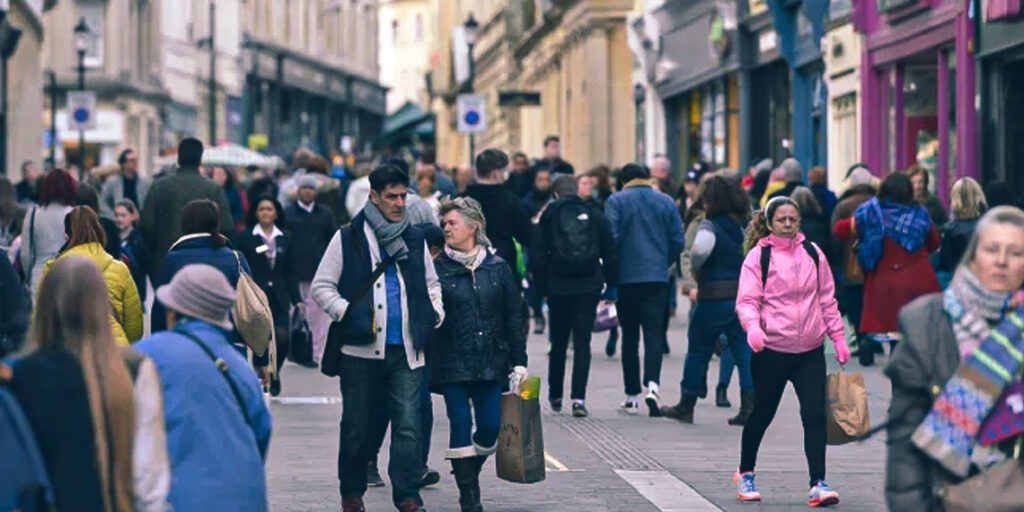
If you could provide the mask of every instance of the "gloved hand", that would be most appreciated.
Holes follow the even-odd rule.
[[[843,339],[833,341],[836,352],[836,360],[842,365],[846,365],[849,361],[851,356],[850,351],[847,344]]]
[[[510,390],[515,393],[518,393],[520,384],[526,380],[528,376],[527,368],[523,366],[515,366],[512,373],[509,374],[510,384]]]
[[[747,333],[747,343],[755,353],[761,352],[765,346],[765,334],[760,327],[752,327]]]

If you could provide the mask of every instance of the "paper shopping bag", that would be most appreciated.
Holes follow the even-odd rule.
[[[869,430],[870,422],[866,390],[862,374],[841,372],[836,374],[830,374],[827,378],[827,406],[826,411],[827,445],[839,445],[851,442],[862,436]]]
[[[516,394],[506,394],[502,396],[501,411],[501,421],[496,458],[497,476],[506,481],[517,483],[534,483],[542,481],[546,478],[540,403],[538,399],[524,399]]]

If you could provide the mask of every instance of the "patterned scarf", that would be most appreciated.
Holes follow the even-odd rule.
[[[883,242],[885,237],[891,238],[906,250],[912,253],[920,249],[933,224],[926,210],[922,207],[887,202],[882,204],[875,197],[860,206],[854,213],[856,229],[860,235],[858,261],[863,268],[868,271],[874,270],[882,254]]]
[[[977,345],[968,355],[962,358],[959,368],[938,394],[928,414],[912,435],[912,441],[930,457],[954,474],[965,478],[974,464],[982,470],[1004,459],[998,451],[978,444],[977,438],[981,424],[995,405],[1004,388],[1013,382],[1024,364],[1024,308],[1008,312],[996,328],[989,328],[988,320],[999,320],[1008,303],[1009,294],[1003,295],[1003,303],[998,307],[996,294],[984,290],[967,268],[962,266],[954,279],[957,285],[949,287],[944,296],[944,308],[952,320],[955,335],[961,347]],[[993,318],[997,307],[1000,313]]]
[[[404,260],[408,258],[408,249],[402,235],[409,225],[408,216],[404,216],[400,222],[393,222],[385,218],[378,208],[372,201],[368,201],[363,209],[364,216],[374,233],[379,244],[383,246],[388,256],[394,257],[398,260]]]
[[[487,252],[483,247],[479,245],[475,246],[473,250],[469,251],[462,251],[445,245],[445,252],[450,258],[471,270],[476,270],[483,261],[486,256]]]

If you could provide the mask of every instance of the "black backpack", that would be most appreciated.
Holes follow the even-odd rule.
[[[558,273],[567,276],[582,276],[589,275],[596,271],[600,264],[600,245],[599,226],[589,206],[578,202],[566,202],[560,206],[553,219],[552,264]]]
[[[763,287],[765,286],[768,278],[768,273],[770,265],[771,251],[772,247],[769,245],[762,248],[760,255],[761,281]],[[806,240],[801,243],[804,249],[812,259],[815,265],[816,271],[818,271],[820,265],[818,252],[815,246],[812,242]]]

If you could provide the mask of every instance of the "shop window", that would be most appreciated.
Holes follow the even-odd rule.
[[[957,90],[957,74],[955,53],[952,51],[947,51],[948,71],[948,98],[947,113],[949,121],[948,148],[948,160],[946,185],[951,189],[952,185],[956,180],[958,175],[957,164],[957,125],[956,120]]]
[[[879,12],[886,12],[912,3],[916,0],[877,0],[877,8]]]
[[[903,83],[903,145],[902,150],[906,152],[903,159],[906,165],[916,164],[927,169],[930,175],[930,187],[933,194],[938,180],[937,174],[939,150],[938,123],[938,68],[933,65],[914,65],[905,67]]]
[[[699,135],[700,159],[710,163],[713,168],[728,165],[727,157],[728,145],[728,117],[726,85],[725,80],[719,80],[703,88],[701,107],[698,114],[699,118]]]
[[[833,131],[833,136],[829,138],[835,143],[829,150],[835,152],[829,157],[837,168],[845,170],[858,161],[858,147],[859,135],[857,131],[857,100],[855,92],[834,99],[831,104],[832,124],[829,129]]]

